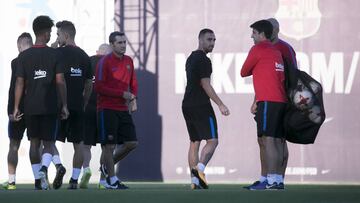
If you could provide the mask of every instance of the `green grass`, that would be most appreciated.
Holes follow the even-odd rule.
[[[64,185],[61,190],[38,191],[34,191],[32,185],[17,185],[17,190],[13,191],[0,190],[0,203],[40,203],[44,202],[51,203],[64,203],[68,202],[89,203],[111,203],[115,202],[119,203],[132,202],[150,203],[169,202],[167,203],[179,202],[183,203],[187,202],[200,203],[198,202],[217,203],[229,202],[244,203],[253,202],[280,203],[284,202],[295,203],[299,202],[310,203],[360,203],[360,185],[286,185],[286,190],[282,191],[249,191],[242,188],[243,185],[235,184],[212,184],[208,190],[200,190],[194,191],[190,190],[189,185],[181,184],[147,183],[128,183],[131,189],[127,190],[97,190],[95,185],[90,185],[90,188],[86,190],[81,189],[70,191],[66,189],[67,185]]]

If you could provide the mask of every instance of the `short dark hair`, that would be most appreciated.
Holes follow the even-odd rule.
[[[210,29],[206,28],[202,29],[199,33],[198,37],[199,39],[204,35],[207,33],[211,33],[214,34],[214,31]]]
[[[112,44],[115,42],[115,37],[118,36],[125,36],[125,34],[123,32],[115,31],[111,33],[110,32],[109,39],[109,43]]]
[[[69,21],[63,20],[65,21],[60,21],[56,23],[56,27],[60,29],[64,32],[70,35],[71,38],[74,38],[76,34],[76,29],[73,23]]]
[[[50,30],[54,25],[53,20],[48,16],[42,15],[37,17],[36,17],[33,22],[33,30],[36,36],[45,32],[46,31]]]
[[[260,33],[264,32],[266,38],[269,39],[271,38],[273,30],[273,26],[272,25],[269,21],[265,20],[259,20],[261,21],[257,21],[251,25],[249,26],[252,28],[256,30]]]

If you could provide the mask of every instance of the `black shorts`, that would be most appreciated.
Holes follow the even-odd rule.
[[[189,135],[191,141],[198,141],[212,139],[217,139],[218,137],[217,126],[217,122],[213,109],[211,105],[202,105],[204,106],[192,107],[182,107],[183,115],[185,119],[186,124]]]
[[[16,122],[10,121],[9,120],[8,127],[8,135],[10,139],[18,140],[22,140],[24,133],[26,128],[25,119],[21,119],[21,120]]]
[[[29,115],[25,116],[25,121],[27,130],[27,134],[29,138],[39,138],[40,140],[51,141],[55,141],[58,133],[59,122],[57,114],[51,114],[47,115]]]
[[[286,103],[276,102],[260,101],[262,102],[257,102],[257,111],[254,118],[257,123],[257,133],[258,137],[265,136],[273,137],[278,138],[283,138],[285,137],[283,125],[284,113],[285,113]]]
[[[104,109],[97,113],[98,117],[97,118],[98,130],[99,140],[101,144],[122,144],[125,142],[137,141],[136,133],[134,124],[131,116],[128,111],[118,111],[114,110]]]
[[[91,145],[95,146],[98,142],[99,144],[98,138],[97,127],[96,110],[94,111],[87,110],[84,114],[84,135],[83,137],[85,146],[86,145]]]
[[[59,133],[57,137],[57,140],[63,142],[66,140],[69,142],[75,143],[79,143],[84,140],[83,139],[83,129],[84,131],[83,115],[84,113],[80,111],[76,111],[70,110],[69,113],[69,117],[65,120],[61,120]]]

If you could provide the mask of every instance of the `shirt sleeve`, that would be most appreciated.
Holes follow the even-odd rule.
[[[284,60],[284,62],[290,67],[294,67],[292,68],[298,69],[297,65],[296,54],[293,48],[289,46],[290,47],[286,47],[288,48],[288,52],[287,56]]]
[[[120,89],[114,88],[112,88],[109,84],[109,78],[108,67],[109,67],[106,62],[106,59],[109,57],[103,57],[99,62],[97,65],[96,69],[95,82],[95,89],[96,93],[101,94],[99,95],[104,95],[112,97],[122,98],[123,96],[124,91]]]
[[[211,61],[207,58],[206,58],[202,60],[199,60],[197,69],[198,67],[199,72],[198,72],[200,80],[202,78],[210,78],[212,73],[212,66]]]
[[[248,55],[243,65],[240,73],[242,77],[246,77],[252,75],[253,68],[254,68],[258,61],[256,50],[254,45],[250,50]]]
[[[138,84],[136,74],[133,63],[133,60],[131,60],[132,74],[131,73],[130,89],[131,93],[135,95],[136,97],[138,93]]]
[[[92,79],[93,76],[92,67],[91,61],[89,56],[85,54],[84,59],[85,65],[84,63],[85,67],[85,78],[88,79]]]
[[[20,77],[25,78],[25,70],[23,64],[23,58],[21,54],[20,54],[17,61],[16,66],[15,73],[15,77]]]
[[[60,74],[65,72],[65,65],[63,61],[65,61],[60,59],[63,59],[63,55],[59,50],[55,49],[56,51],[56,74],[57,74],[61,73]]]

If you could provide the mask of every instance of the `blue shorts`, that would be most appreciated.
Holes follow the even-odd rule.
[[[273,137],[278,138],[285,138],[284,129],[283,124],[286,106],[286,103],[276,102],[260,101],[262,102],[257,102],[257,111],[254,118],[257,123],[257,133],[258,137],[265,136]]]

